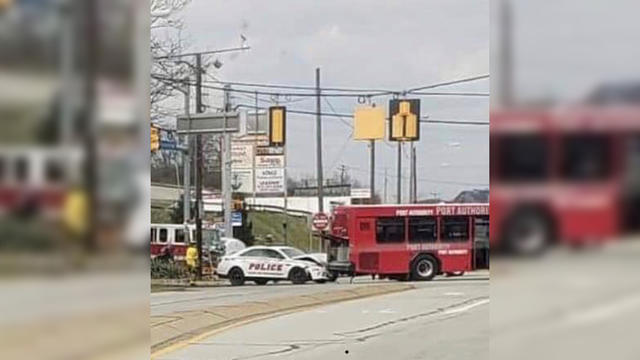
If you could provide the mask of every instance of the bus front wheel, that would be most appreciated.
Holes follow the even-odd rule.
[[[412,280],[427,281],[432,280],[439,271],[438,266],[436,259],[431,256],[425,255],[426,256],[421,256],[415,259],[411,267],[411,276]]]

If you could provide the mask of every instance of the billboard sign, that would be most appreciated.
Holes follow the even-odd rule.
[[[231,182],[232,188],[234,192],[247,193],[253,193],[253,171],[250,167],[249,169],[232,169],[232,177]]]
[[[285,188],[284,173],[284,168],[269,168],[261,169],[257,168],[256,171],[255,182],[256,180],[256,192],[261,193],[283,193]]]
[[[256,163],[255,161],[256,168],[284,168],[284,155],[263,155],[261,156],[256,156]]]
[[[253,166],[253,162],[254,150],[253,144],[241,143],[232,143],[231,147],[232,155],[231,153],[232,164],[232,168],[241,169],[251,169]]]

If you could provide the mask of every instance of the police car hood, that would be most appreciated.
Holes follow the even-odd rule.
[[[311,254],[306,254],[294,257],[293,259],[299,261],[311,262],[318,263],[324,266],[325,265],[327,264],[327,254],[325,253],[309,253]]]

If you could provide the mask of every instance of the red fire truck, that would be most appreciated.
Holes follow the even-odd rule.
[[[640,113],[638,107],[575,106],[562,108],[541,108],[493,111],[491,115],[490,135],[491,213],[491,247],[505,249],[513,253],[529,255],[540,253],[550,244],[556,241],[577,245],[614,239],[625,230],[638,225],[640,210]]]
[[[401,280],[430,280],[438,274],[459,274],[478,268],[489,268],[489,204],[431,204],[429,205],[361,205],[336,207],[332,215],[331,233],[325,237],[329,240],[329,270],[335,273],[352,275],[372,274],[380,277]]]

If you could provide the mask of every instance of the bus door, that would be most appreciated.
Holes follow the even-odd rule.
[[[471,270],[472,246],[472,241],[470,231],[471,217],[465,216],[442,216],[440,219],[440,248],[438,251],[438,255],[441,260],[442,266],[441,272],[455,272]]]
[[[488,269],[489,267],[490,252],[489,241],[489,216],[477,216],[473,218],[474,229],[473,227],[473,269]]]

